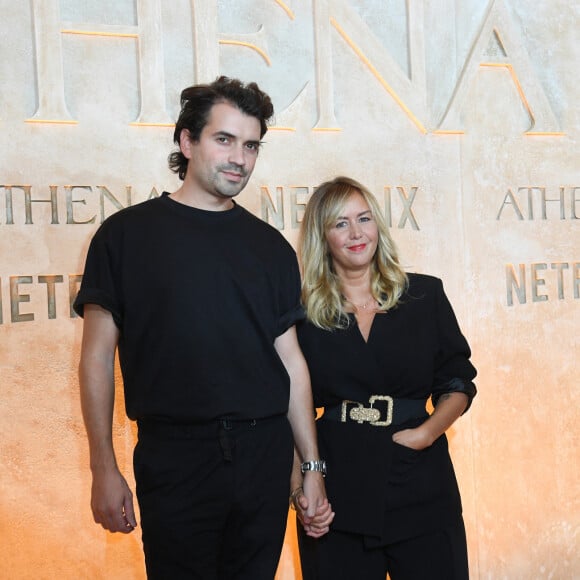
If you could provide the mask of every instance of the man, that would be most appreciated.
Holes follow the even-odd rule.
[[[88,436],[93,479],[91,505],[95,521],[111,532],[129,533],[137,526],[130,490],[116,463],[112,440],[115,352],[118,347],[128,416],[139,424],[134,465],[148,578],[273,579],[279,558],[287,515],[287,501],[294,444],[305,465],[304,492],[308,499],[309,516],[327,514],[326,523],[311,535],[323,534],[332,516],[323,486],[323,463],[318,456],[308,371],[296,339],[294,323],[303,316],[299,301],[299,275],[294,251],[277,231],[236,204],[233,198],[242,191],[253,171],[267,123],[274,111],[269,97],[254,84],[221,77],[211,84],[190,87],[181,93],[181,111],[173,136],[180,149],[169,156],[170,167],[184,181],[178,190],[118,212],[106,220],[92,240],[75,309],[85,319],[79,372],[83,415]]]

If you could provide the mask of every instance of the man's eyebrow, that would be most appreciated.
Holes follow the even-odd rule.
[[[237,136],[224,130],[217,130],[213,135],[217,137],[220,136],[226,137],[232,139],[237,139]],[[255,144],[256,146],[260,146],[265,142],[258,140],[249,140],[244,143],[251,144]]]
[[[219,130],[214,133],[214,136],[222,136],[232,138],[234,138],[235,140],[236,136],[235,135],[223,130]]]

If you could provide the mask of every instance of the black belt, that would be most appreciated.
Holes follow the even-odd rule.
[[[223,458],[227,462],[232,462],[236,436],[240,431],[257,428],[257,426],[276,421],[288,420],[285,414],[265,418],[253,419],[236,419],[224,417],[212,421],[193,423],[178,423],[166,422],[150,419],[144,419],[138,420],[139,437],[146,436],[159,437],[163,439],[197,440],[218,438]]]
[[[221,431],[236,431],[242,429],[252,428],[266,423],[278,420],[286,419],[286,415],[282,414],[263,418],[251,419],[238,419],[225,417],[209,421],[192,423],[174,422],[170,422],[153,419],[141,419],[137,420],[138,428],[140,433],[173,438],[192,438],[213,436]]]
[[[386,427],[403,423],[411,419],[426,417],[427,413],[425,408],[426,400],[406,399],[395,398],[385,395],[372,395],[366,403],[349,400],[345,400],[339,405],[331,407],[325,409],[321,419],[349,423],[355,422],[361,424],[366,423],[376,427]]]

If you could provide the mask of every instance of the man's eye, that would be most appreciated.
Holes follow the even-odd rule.
[[[219,143],[226,143],[230,140],[226,137],[224,136],[220,136],[216,138]]]
[[[249,143],[245,146],[249,149],[253,151],[257,151],[259,148],[259,144],[255,143]]]

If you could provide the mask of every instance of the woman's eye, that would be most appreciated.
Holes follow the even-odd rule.
[[[371,221],[372,218],[369,216],[361,216],[360,220],[358,221],[362,222],[362,223]]]
[[[347,224],[347,222],[345,221],[339,221],[341,222],[337,222],[335,226],[337,228],[342,228],[346,226]]]

